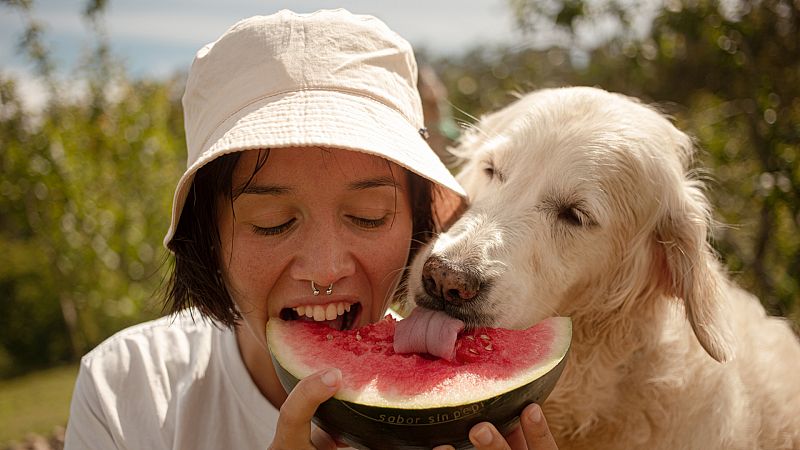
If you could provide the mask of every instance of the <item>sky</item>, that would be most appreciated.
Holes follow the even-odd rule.
[[[418,48],[434,55],[458,54],[479,44],[510,43],[519,38],[507,0],[342,0],[338,1],[306,0],[109,0],[105,15],[105,23],[113,54],[124,62],[127,71],[135,76],[161,77],[188,68],[196,51],[207,43],[213,41],[236,21],[256,14],[269,14],[285,8],[298,12],[310,12],[318,9],[343,7],[355,13],[375,15]],[[88,24],[81,14],[87,0],[34,0],[34,16],[45,25],[45,36],[59,67],[69,70],[74,69],[92,42]],[[0,70],[17,74],[28,74],[34,66],[17,51],[22,19],[17,12],[6,6],[0,6]]]

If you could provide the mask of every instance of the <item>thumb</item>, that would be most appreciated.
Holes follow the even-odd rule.
[[[311,447],[311,420],[319,405],[334,395],[341,385],[341,372],[337,369],[328,369],[316,373],[303,379],[294,387],[281,407],[272,448],[300,449]]]
[[[315,449],[320,450],[331,450],[335,449],[339,446],[336,440],[323,430],[317,427],[313,427],[311,435],[311,441]]]

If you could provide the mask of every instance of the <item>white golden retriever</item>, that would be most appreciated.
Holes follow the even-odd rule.
[[[630,98],[592,88],[564,88],[536,91],[484,119],[462,139],[456,152],[467,160],[458,178],[471,196],[470,210],[414,260],[408,282],[409,296],[416,304],[443,310],[473,326],[525,328],[550,315],[571,316],[574,328],[573,341],[565,372],[543,409],[561,449],[800,449],[800,343],[785,321],[767,317],[757,299],[733,285],[726,277],[707,241],[711,216],[701,183],[688,174],[694,149],[691,140],[655,110]]]

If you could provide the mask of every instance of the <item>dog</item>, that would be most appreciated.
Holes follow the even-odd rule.
[[[758,300],[729,280],[709,243],[713,215],[693,166],[694,142],[658,110],[633,98],[591,87],[567,87],[535,91],[484,117],[462,137],[453,152],[465,161],[457,177],[470,196],[470,207],[459,220],[420,251],[410,265],[407,289],[409,303],[443,311],[473,327],[526,328],[549,316],[571,316],[573,323],[573,339],[563,375],[542,408],[560,449],[800,449],[800,342],[785,320],[767,317]]]

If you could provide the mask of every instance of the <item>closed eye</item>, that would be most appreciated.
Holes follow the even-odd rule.
[[[483,173],[491,180],[496,179],[501,182],[505,181],[505,177],[503,173],[497,169],[493,162],[494,161],[485,161],[483,169]]]
[[[293,218],[288,221],[284,223],[277,226],[271,227],[263,227],[252,225],[252,230],[255,234],[267,236],[273,236],[278,235],[284,233],[289,230],[296,221],[297,219]]]
[[[557,219],[571,226],[581,226],[590,225],[590,219],[586,213],[574,206],[563,206],[558,212]]]
[[[541,208],[554,216],[557,222],[570,227],[585,227],[589,228],[597,226],[598,224],[594,217],[589,213],[584,205],[582,201],[569,201],[557,199],[550,199],[543,202]]]
[[[348,218],[356,225],[362,228],[370,229],[375,228],[379,228],[387,222],[389,216],[387,215],[376,219],[366,218],[355,216],[349,215]]]

